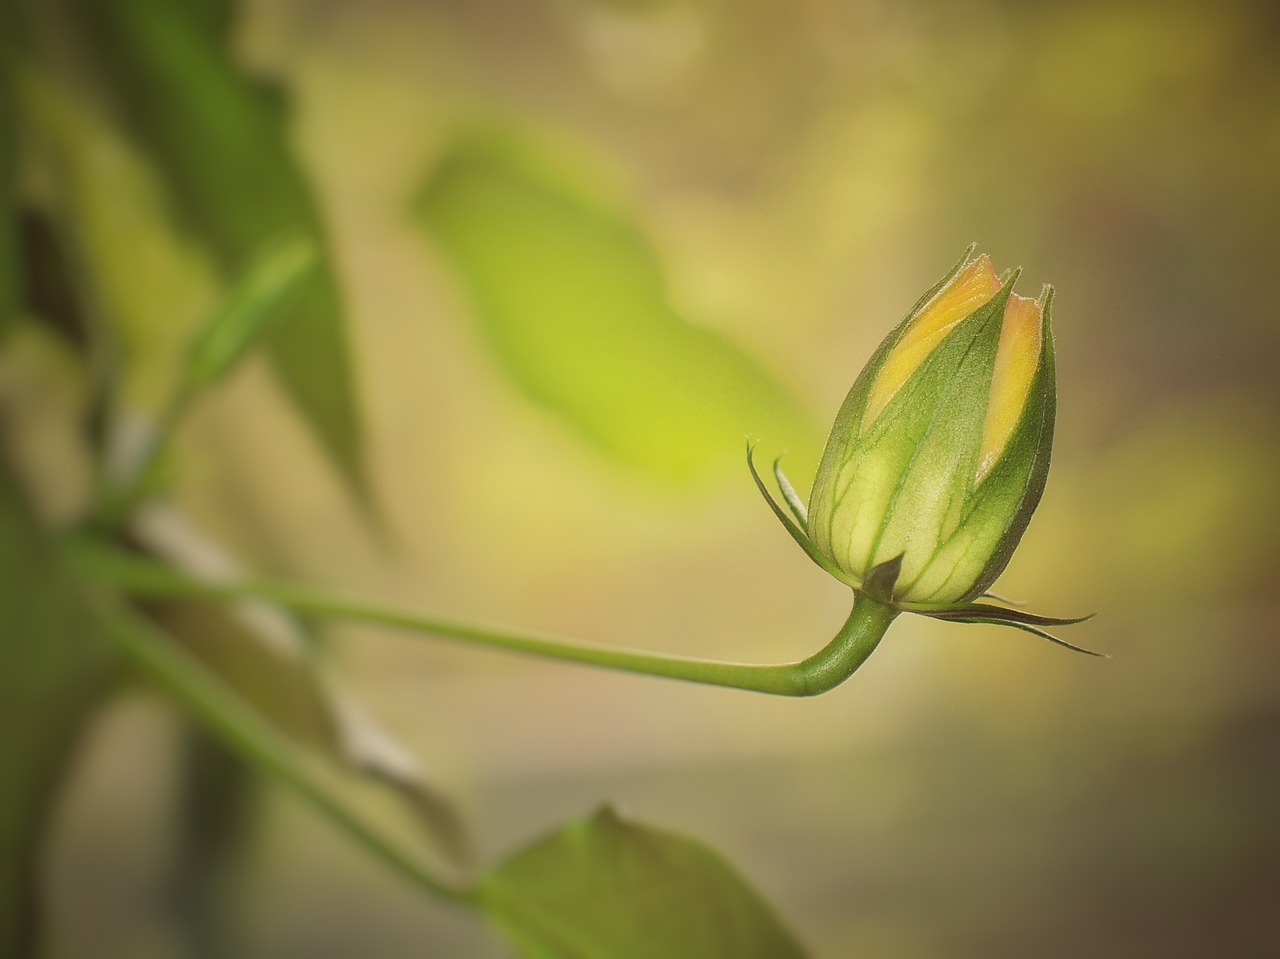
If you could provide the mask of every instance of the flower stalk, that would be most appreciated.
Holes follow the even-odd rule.
[[[850,615],[833,639],[814,655],[794,663],[756,664],[716,661],[581,644],[549,637],[407,612],[335,596],[296,585],[265,581],[211,582],[194,579],[137,554],[86,539],[76,544],[72,554],[83,574],[139,599],[263,600],[301,614],[380,625],[496,649],[603,668],[783,696],[802,697],[823,693],[846,681],[876,648],[898,611],[865,595],[857,597]]]

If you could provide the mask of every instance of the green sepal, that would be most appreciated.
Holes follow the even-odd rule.
[[[893,348],[920,311],[971,261],[977,246],[972,243],[962,256],[944,276],[920,298],[899,323],[880,344],[860,373],[841,404],[832,428],[813,484],[808,512],[810,532],[819,540],[830,542],[832,523],[836,506],[836,486],[853,453],[853,449],[860,437],[862,419],[874,383]]]
[[[949,606],[933,608],[912,604],[902,607],[907,611],[943,621],[970,624],[985,624],[1006,626],[1027,632],[1074,651],[1101,658],[1111,658],[1107,655],[1065,641],[1041,628],[1047,626],[1074,625],[1091,619],[1093,614],[1080,617],[1050,617],[1015,609],[1009,609],[978,603],[962,603]]]
[[[990,599],[1008,606],[1021,608],[1026,606],[1028,602],[1021,600],[1015,600],[1003,595],[989,590],[983,593],[977,598],[984,599]]]
[[[929,597],[944,591],[950,595],[967,583],[969,588],[957,598],[965,602],[983,595],[1007,565],[1043,493],[1048,472],[1056,413],[1054,357],[1049,313],[1053,289],[1047,286],[1042,294],[1045,326],[1040,365],[1029,389],[1029,399],[1009,441],[988,475],[968,494],[952,535],[940,542],[930,562],[903,589],[904,594],[914,592],[920,605],[929,605]],[[951,567],[940,579],[940,563]]]
[[[781,455],[774,460],[773,469],[776,482],[783,498],[801,529],[808,533],[808,514],[807,507],[799,496],[795,488],[780,467]]]
[[[900,554],[878,565],[869,571],[858,591],[871,599],[883,604],[893,606],[893,591],[901,572],[903,554]]]
[[[972,474],[976,469],[983,420],[970,411],[985,408],[1004,310],[1017,278],[1017,270],[1003,287],[959,325],[919,366],[896,393],[874,423],[869,425],[851,453],[855,476],[865,471],[862,462],[901,460],[900,471],[885,500],[877,528],[863,562],[869,565],[882,557],[902,551],[916,538],[937,543],[948,527],[962,516]],[[907,550],[904,591],[908,591],[933,560],[936,550],[925,558]],[[910,492],[922,483],[931,488],[940,476],[946,477],[946,495],[921,499]],[[928,504],[927,510],[906,506],[914,500]]]
[[[801,547],[814,563],[834,577],[849,585],[857,585],[849,582],[846,574],[818,551],[808,536],[776,501],[770,493],[756,469],[753,461],[754,443],[747,442],[747,463],[753,479],[758,489],[774,513],[792,537]]]
[[[904,610],[941,619],[948,619],[975,616],[1016,624],[1040,626],[1058,626],[1079,624],[1092,618],[1094,614],[1078,617],[1050,617],[1018,609],[1011,609],[980,603],[963,603],[930,608],[927,604],[907,604],[900,604]]]
[[[1007,626],[1030,633],[1062,647],[1091,656],[1102,658],[1110,658],[1109,654],[1097,652],[1068,642],[1036,626],[999,619],[969,617],[963,618],[946,619],[950,622],[972,624],[986,624]]]

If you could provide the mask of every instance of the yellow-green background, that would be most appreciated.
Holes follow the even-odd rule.
[[[793,701],[603,673],[353,628],[334,630],[333,665],[466,807],[488,860],[608,799],[641,818],[712,842],[772,901],[820,957],[1261,956],[1280,951],[1280,656],[1276,572],[1280,315],[1275,291],[1280,203],[1280,18],[1269,3],[601,2],[290,2],[247,3],[239,34],[245,61],[289,87],[294,144],[319,193],[345,287],[373,486],[391,536],[380,544],[259,362],[199,409],[182,438],[176,489],[192,517],[259,567],[409,606],[605,642],[697,655],[773,661],[809,654],[839,626],[849,595],[809,563],[776,523],[737,464],[742,431],[724,438],[731,465],[690,484],[667,481],[605,456],[554,412],[529,401],[496,358],[451,263],[411,211],[413,196],[455,135],[478,124],[516,129],[574,152],[622,217],[654,245],[675,312],[739,345],[793,393],[813,425],[795,436],[762,435],[762,453],[785,449],[805,490],[827,423],[878,339],[973,240],[1003,268],[1022,264],[1024,293],[1054,283],[1060,402],[1055,463],[1041,508],[999,588],[1047,613],[1098,612],[1069,637],[1115,658],[1079,657],[1010,630],[902,619],[853,681],[816,701]],[[158,700],[132,697],[98,725],[61,805],[49,874],[57,950],[107,959],[170,954],[159,865],[168,834],[174,735]],[[506,947],[470,918],[423,900],[294,803],[272,792],[238,891],[247,957],[507,956]]]

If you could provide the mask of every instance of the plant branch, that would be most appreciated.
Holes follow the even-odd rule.
[[[131,661],[181,702],[191,715],[234,752],[271,779],[285,784],[379,859],[427,891],[457,902],[470,902],[472,893],[440,877],[413,853],[382,834],[335,791],[321,768],[270,726],[227,687],[175,643],[137,615],[103,599],[98,603],[102,622],[108,634]]]
[[[384,608],[293,585],[262,581],[215,583],[196,580],[134,554],[83,540],[74,551],[84,572],[136,597],[267,601],[304,614],[376,624],[482,646],[616,670],[785,696],[812,696],[828,691],[848,679],[878,644],[898,611],[859,593],[849,617],[834,638],[817,653],[799,662],[780,664],[753,664],[726,662],[588,645]]]
[[[95,521],[100,528],[109,529],[117,527],[148,493],[155,481],[163,460],[163,456],[172,443],[179,428],[196,398],[196,391],[184,383],[172,394],[159,414],[153,427],[135,461],[129,465],[127,473],[120,477],[108,477],[100,493],[95,514]]]

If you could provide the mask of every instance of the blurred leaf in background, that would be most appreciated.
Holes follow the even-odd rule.
[[[286,232],[308,235],[321,253],[321,261],[271,335],[268,348],[278,374],[336,464],[357,489],[363,489],[362,434],[340,289],[319,209],[290,149],[285,116],[278,97],[245,74],[236,62],[229,39],[235,5],[222,0],[178,5],[161,0],[77,0],[73,6],[85,26],[86,41],[140,142],[153,154],[185,215],[228,275],[238,275],[269,241]]]
[[[83,316],[77,323],[95,355],[95,374],[107,380],[116,435],[108,441],[114,447],[137,442],[131,434],[149,426],[178,387],[182,353],[213,298],[215,283],[207,257],[172,221],[165,186],[154,165],[127,141],[79,88],[35,64],[25,64],[16,85],[30,151],[38,170],[32,212],[49,224],[50,246],[69,263],[69,269],[57,279]]]
[[[800,959],[806,953],[763,900],[715,853],[699,842],[656,830],[625,819],[607,807],[588,818],[572,823],[511,857],[487,878],[481,889],[482,904],[521,947],[523,955],[540,959],[607,956],[611,959],[644,959],[660,955],[666,959]]]
[[[38,899],[40,858],[47,827],[55,808],[55,798],[84,721],[106,688],[112,659],[109,649],[77,597],[52,540],[40,529],[4,459],[0,457],[0,956],[32,956],[35,930],[41,919]]]
[[[460,137],[441,157],[416,202],[416,212],[459,274],[489,344],[514,382],[602,451],[629,466],[668,480],[689,481],[739,460],[744,435],[761,436],[777,448],[793,442],[808,454],[815,428],[797,398],[727,338],[692,324],[673,310],[655,251],[636,227],[588,195],[589,177],[574,177],[570,170],[510,137],[478,134]]]
[[[9,83],[4,64],[0,58],[0,341],[16,321],[20,300],[20,272],[17,205],[16,198],[17,140],[9,95]],[[4,28],[4,19],[0,17],[0,29]]]

